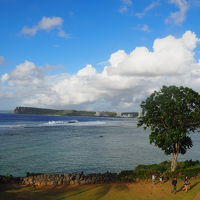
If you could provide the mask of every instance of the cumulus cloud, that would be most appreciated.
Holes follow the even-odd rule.
[[[58,36],[66,38],[68,37],[68,34],[67,34],[62,30],[62,26],[64,21],[61,17],[46,17],[44,16],[37,24],[32,27],[24,27],[21,31],[22,34],[26,35],[35,36],[38,31],[43,30],[48,32],[56,28],[58,28],[59,29]]]
[[[164,85],[181,85],[190,87],[200,92],[199,86],[200,82],[200,63],[195,58],[194,50],[198,44],[199,40],[195,34],[190,31],[186,31],[179,39],[171,35],[164,38],[156,39],[153,44],[152,51],[145,47],[136,47],[132,52],[128,53],[123,50],[119,50],[111,54],[106,66],[99,72],[90,64],[86,65],[75,74],[71,75],[66,73],[48,76],[44,74],[44,70],[28,60],[17,66],[15,70],[7,74],[4,74],[1,78],[4,82],[4,87],[7,83],[12,90],[21,95],[21,104],[24,105],[46,107],[68,108],[72,107],[77,109],[112,110],[120,111],[137,110],[141,101],[145,99],[147,95],[158,89]]]
[[[111,65],[106,69],[107,73],[112,74],[118,74],[128,76],[132,76],[137,75],[142,76],[179,75],[183,74],[186,72],[190,71],[191,64],[195,63],[194,62],[194,53],[193,51],[196,46],[198,39],[194,33],[188,31],[183,34],[182,38],[178,39],[172,36],[169,36],[165,38],[155,40],[153,46],[153,51],[149,51],[146,47],[138,47],[133,50],[130,54],[127,54],[123,51],[118,51],[111,55],[111,59],[110,61]]]
[[[144,9],[142,12],[139,12],[135,14],[136,17],[141,18],[145,16],[148,12],[156,7],[160,4],[160,1],[158,0],[159,1],[155,1],[150,4],[145,8]]]
[[[172,12],[169,17],[164,21],[167,23],[172,23],[176,25],[179,25],[183,23],[186,17],[187,12],[189,7],[188,2],[185,0],[170,0],[170,3],[176,5],[178,7],[179,11],[175,12]]]
[[[1,79],[3,82],[7,81],[10,86],[15,86],[26,87],[30,86],[33,87],[38,86],[42,84],[43,77],[41,68],[36,66],[34,63],[27,61],[25,61],[25,62],[19,65],[17,65],[15,69],[9,73],[4,74]]]

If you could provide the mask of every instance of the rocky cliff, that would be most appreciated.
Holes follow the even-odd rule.
[[[48,109],[42,108],[26,107],[16,107],[14,111],[15,114],[47,114],[45,115],[50,114],[54,114],[59,112],[59,110]]]
[[[85,111],[69,110],[61,110],[49,109],[43,108],[27,107],[16,107],[14,111],[15,114],[31,114],[48,115],[56,115],[65,116],[63,115],[72,116],[95,116],[96,112]]]

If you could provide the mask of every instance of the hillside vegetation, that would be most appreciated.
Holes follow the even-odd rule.
[[[26,107],[16,107],[14,111],[15,114],[29,114],[46,115],[53,115],[66,116],[64,115],[71,116],[95,116],[96,112],[89,111],[85,111],[69,110],[58,110],[42,108]]]

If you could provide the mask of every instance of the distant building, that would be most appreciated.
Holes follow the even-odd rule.
[[[96,112],[95,116],[104,117],[109,117],[109,112]]]
[[[121,117],[122,112],[121,114],[121,112],[117,112],[116,115],[116,117]]]
[[[138,117],[138,112],[111,112],[101,111],[103,112],[97,111],[95,114],[95,116],[100,117],[117,117],[130,118],[134,118]]]
[[[138,112],[123,112],[122,114],[121,112],[121,117],[130,118],[138,117]]]
[[[100,116],[100,112],[97,111],[95,115],[96,116]]]

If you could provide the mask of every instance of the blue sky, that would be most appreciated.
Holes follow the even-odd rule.
[[[198,80],[192,84],[190,80],[193,75],[198,76],[198,61],[200,57],[200,51],[198,45],[200,34],[199,22],[200,0],[58,0],[0,0],[0,72],[0,109],[12,109],[16,106],[20,105],[63,108],[74,108],[92,110],[138,110],[140,101],[146,97],[151,90],[158,88],[163,84],[174,84],[183,85],[187,82],[189,86],[198,90],[197,84]],[[154,53],[153,44],[159,37],[165,43],[170,34],[176,42],[183,40],[182,49],[170,46],[176,55],[177,50],[183,52],[182,56],[190,54],[188,59],[177,56],[181,61],[177,63],[169,63],[175,71],[168,72],[162,63],[155,68],[161,73],[151,76],[151,83],[148,88],[144,83],[149,77],[148,72],[155,69],[146,67],[133,61],[125,61],[137,47],[147,47],[149,54]],[[192,71],[191,77],[186,81],[176,82],[176,78],[186,80],[183,75],[189,74],[187,70]],[[84,71],[84,77],[80,75],[79,71]],[[146,53],[142,52],[141,59],[145,57]],[[114,61],[109,61],[114,53]],[[180,63],[188,68],[180,68]],[[182,35],[190,31],[187,37]],[[187,46],[192,43],[196,43],[189,48]],[[138,56],[130,59],[135,60],[139,59]],[[163,53],[170,61],[170,56]],[[183,73],[176,74],[177,69]],[[122,50],[127,54],[124,58]],[[138,73],[128,73],[136,70]],[[111,69],[118,68],[117,72]],[[145,69],[138,71],[139,67]],[[167,43],[164,48],[169,48]],[[116,64],[116,60],[121,61]],[[106,87],[103,83],[107,83]]]

